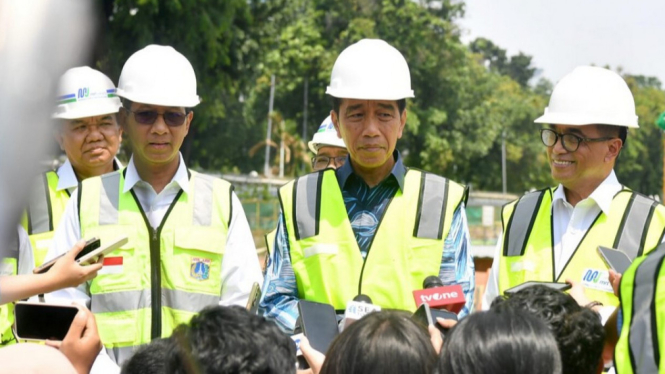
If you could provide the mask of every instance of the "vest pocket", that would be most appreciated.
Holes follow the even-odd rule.
[[[140,258],[138,258],[135,249],[137,242],[135,228],[128,225],[100,226],[86,230],[85,234],[85,238],[99,237],[103,246],[125,234],[128,238],[128,242],[121,247],[106,255],[104,261],[104,265],[98,273],[97,277],[92,280],[90,287],[90,294],[105,293],[128,290],[135,290],[139,288],[139,284],[141,280],[141,275],[146,271],[139,271]]]
[[[97,323],[101,340],[103,344],[106,348],[111,348],[117,345],[134,345],[136,341],[138,325],[137,324],[137,310],[132,311],[96,314],[95,316]]]
[[[221,268],[227,235],[218,227],[189,227],[187,228],[175,228],[174,233],[174,239],[173,255],[170,259],[171,267],[175,271],[171,279],[174,283],[174,288],[189,291],[217,295],[221,293]]]

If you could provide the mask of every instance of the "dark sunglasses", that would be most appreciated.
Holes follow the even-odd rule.
[[[184,124],[187,114],[181,112],[167,111],[163,113],[160,113],[154,110],[143,110],[133,111],[127,108],[124,109],[133,114],[136,121],[141,124],[150,125],[154,124],[158,116],[162,116],[167,126],[174,127],[180,126]]]

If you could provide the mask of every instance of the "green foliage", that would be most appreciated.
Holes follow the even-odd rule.
[[[468,46],[461,42],[457,20],[464,15],[464,2],[451,0],[113,0],[103,0],[107,15],[105,49],[98,59],[98,67],[116,81],[125,60],[134,52],[150,43],[172,45],[193,63],[204,102],[195,108],[195,119],[183,152],[189,164],[210,170],[244,172],[263,170],[271,76],[276,78],[270,160],[273,171],[279,164],[278,146],[282,138],[287,146],[285,170],[289,176],[309,171],[306,143],[331,109],[330,99],[324,94],[336,56],[346,47],[363,38],[382,38],[402,52],[409,63],[415,98],[409,100],[406,130],[398,145],[407,165],[432,171],[482,190],[501,190],[501,149],[505,134],[508,191],[518,193],[552,184],[544,148],[539,139],[539,125],[532,123],[546,108],[553,84],[542,78],[531,87],[536,71],[530,56],[521,52],[512,56],[490,40],[478,38]],[[630,132],[629,141],[618,162],[617,171],[622,182],[644,193],[659,193],[662,179],[662,149],[660,132],[652,123],[664,109],[665,95],[657,78],[636,75],[626,77],[635,96],[641,129]]]

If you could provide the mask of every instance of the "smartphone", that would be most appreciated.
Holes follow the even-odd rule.
[[[424,303],[416,310],[417,311],[413,314],[412,319],[424,326],[426,328],[431,324],[437,328],[441,333],[445,335],[447,333],[448,329],[442,326],[437,323],[436,318],[451,319],[457,321],[458,318],[456,313],[441,309],[434,309],[430,308],[428,304]]]
[[[608,267],[612,269],[619,274],[623,274],[630,266],[632,262],[628,256],[623,252],[615,249],[599,246],[598,251],[600,255],[604,260]]]
[[[63,305],[39,303],[21,302],[17,302],[14,307],[15,325],[15,334],[18,340],[31,340],[42,341],[47,339],[52,340],[62,341],[65,337],[78,311],[76,307],[72,305]]]
[[[77,260],[90,253],[101,246],[100,238],[96,238],[89,239],[86,243],[83,249],[77,254],[76,258]],[[47,272],[55,263],[59,259],[67,254],[67,252],[43,264],[39,267],[33,269],[33,274],[39,274]]]
[[[251,314],[257,314],[258,307],[261,296],[262,295],[260,287],[258,282],[255,282],[252,287],[246,307],[246,308],[250,313]]]
[[[543,285],[560,291],[564,291],[570,289],[571,285],[567,283],[550,282],[532,281],[528,281],[508,289],[504,291],[504,295],[508,296],[513,294],[521,290],[532,286],[539,285]]]
[[[104,256],[125,245],[128,241],[128,236],[120,236],[106,245],[100,247],[82,256],[77,256],[77,262],[82,265],[89,265],[94,263],[98,260],[100,256],[104,255]]]
[[[311,346],[318,351],[325,354],[331,343],[339,333],[335,310],[331,305],[303,300],[299,300],[298,306],[301,322],[302,331],[309,341]]]

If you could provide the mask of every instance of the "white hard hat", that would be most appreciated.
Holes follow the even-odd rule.
[[[564,77],[555,87],[550,98],[549,105],[545,110],[545,114],[533,122],[538,123],[569,125],[585,125],[602,124],[638,128],[638,118],[635,112],[635,105],[633,96],[625,81],[619,74],[604,68],[588,66],[579,66]]]
[[[405,59],[399,51],[384,41],[377,39],[364,39],[344,49],[338,57],[333,67],[330,84],[325,93],[337,98],[342,98],[368,100],[397,100],[414,97],[414,93],[411,87],[411,82],[409,68]]]
[[[97,116],[106,114],[117,113],[122,104],[116,94],[116,89],[113,83],[107,76],[100,72],[89,67],[85,66],[68,69],[60,79],[57,91],[57,98],[58,102],[53,118],[74,119]]]
[[[337,133],[330,115],[321,123],[316,133],[313,136],[312,140],[308,142],[308,146],[311,151],[316,154],[320,146],[331,146],[338,147],[347,149],[343,140],[337,136]]]
[[[201,102],[197,94],[197,84],[194,70],[187,58],[170,46],[149,45],[130,56],[123,67],[118,84],[118,96],[125,98],[133,102],[156,105],[180,107],[193,107]]]

